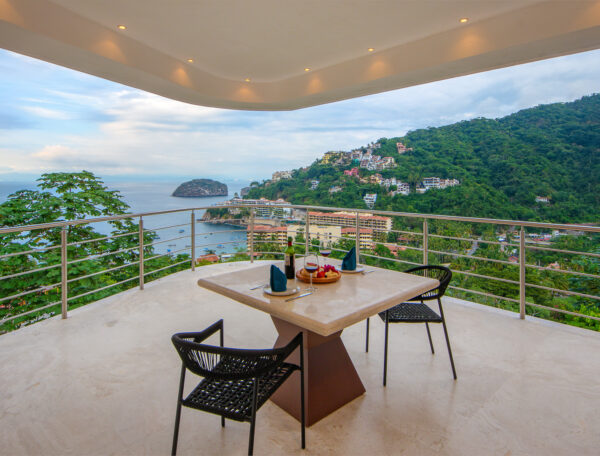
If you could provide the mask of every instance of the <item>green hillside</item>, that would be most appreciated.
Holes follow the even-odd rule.
[[[573,102],[546,105],[524,110],[500,119],[479,118],[442,127],[412,131],[403,137],[379,139],[381,146],[374,154],[395,158],[398,167],[378,172],[385,178],[393,177],[414,185],[425,177],[456,178],[462,183],[458,186],[441,189],[432,189],[423,194],[387,196],[386,188],[376,184],[360,183],[356,177],[344,176],[343,171],[352,168],[357,163],[325,164],[319,159],[308,167],[292,171],[292,178],[273,182],[266,181],[251,190],[247,197],[283,198],[293,203],[351,207],[366,207],[362,199],[366,193],[379,193],[375,209],[471,216],[575,223],[600,221],[600,95],[592,95]],[[413,150],[398,155],[396,142],[402,142]],[[360,176],[364,178],[377,173],[360,168]],[[342,186],[342,191],[330,195],[329,188],[334,185]],[[549,197],[550,203],[536,203],[535,196]],[[312,179],[321,181],[316,190],[309,190]]]

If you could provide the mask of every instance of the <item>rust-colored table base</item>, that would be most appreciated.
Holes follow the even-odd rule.
[[[364,393],[365,389],[340,338],[342,331],[337,332],[329,336],[325,337],[274,317],[272,318],[279,335],[274,347],[284,346],[300,332],[304,334],[305,399],[306,425],[310,426],[326,416]],[[294,373],[278,390],[271,398],[273,402],[299,420],[300,416],[299,384],[300,380],[299,373]],[[299,352],[295,351],[290,357],[290,362],[299,363]]]

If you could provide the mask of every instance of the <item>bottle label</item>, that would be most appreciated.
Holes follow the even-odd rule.
[[[291,258],[289,254],[286,254],[285,257],[285,266],[290,266],[291,264]]]

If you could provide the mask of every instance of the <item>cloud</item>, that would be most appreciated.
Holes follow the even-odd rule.
[[[70,115],[64,112],[57,110],[36,106],[23,106],[22,109],[34,115],[45,118],[52,119],[62,120],[66,120],[70,119]]]
[[[35,153],[31,156],[47,161],[64,161],[77,158],[77,153],[73,150],[67,147],[60,145],[48,145],[38,152]]]
[[[53,120],[69,118],[69,122],[42,122],[29,125],[28,134],[6,132],[0,141],[0,163],[14,172],[74,171],[88,169],[102,176],[134,175],[139,176],[209,177],[225,179],[264,179],[276,170],[295,168],[311,163],[326,150],[350,150],[382,137],[402,136],[409,130],[443,125],[476,117],[501,117],[527,107],[559,101],[569,101],[600,90],[600,50],[527,64],[289,112],[254,112],[226,110],[196,106],[171,100],[55,66],[25,59],[10,63],[18,68],[20,78],[0,78],[7,102],[0,107],[0,120],[14,111],[11,107],[25,105],[21,110],[42,118]],[[0,50],[1,68],[12,54]]]

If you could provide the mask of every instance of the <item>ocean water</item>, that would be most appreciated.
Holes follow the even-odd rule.
[[[198,198],[183,198],[170,196],[180,182],[110,182],[106,184],[110,190],[117,190],[122,194],[122,198],[130,207],[130,213],[141,213],[210,206],[218,202],[232,198],[235,192],[240,192],[242,186],[238,184],[228,184],[229,196]],[[168,241],[155,246],[155,252],[160,253],[174,252],[181,249],[186,249],[180,253],[189,253],[191,244],[190,211],[143,217],[144,228],[155,229],[160,238],[155,241]],[[208,224],[196,221],[196,255],[198,256],[212,250],[219,254],[232,253],[239,249],[246,250],[246,229],[229,226]],[[0,182],[0,202],[5,201],[9,194],[22,189],[36,189],[34,182]],[[94,228],[99,232],[108,234],[111,226],[107,223],[95,223]],[[194,219],[200,219],[205,211],[197,210],[194,214]],[[158,229],[162,227],[187,224],[186,226],[164,229]]]

